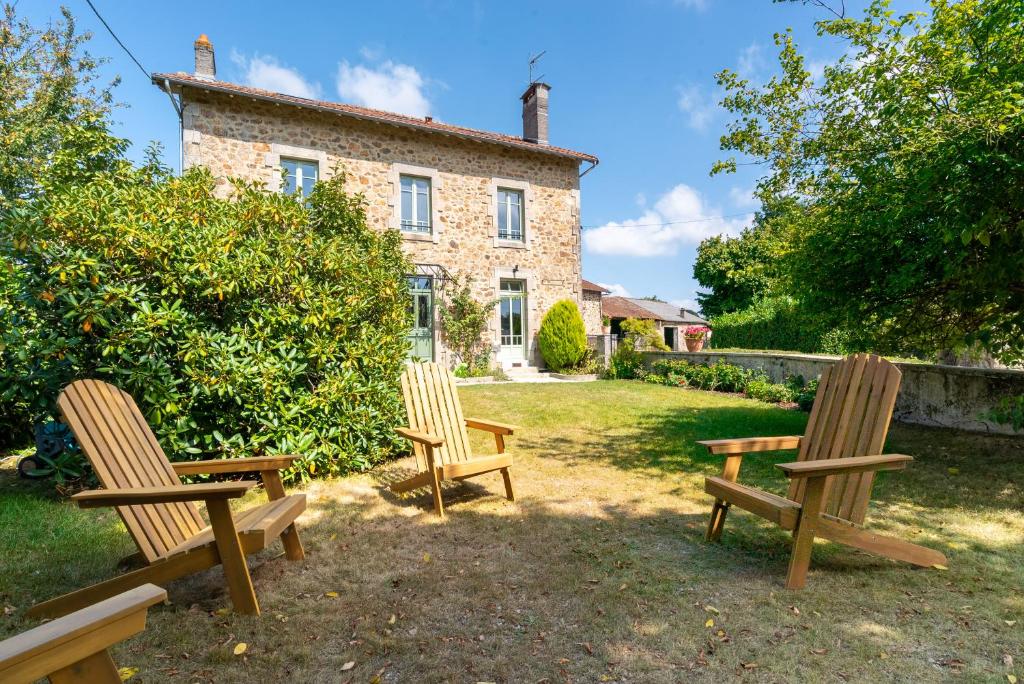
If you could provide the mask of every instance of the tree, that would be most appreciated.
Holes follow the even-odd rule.
[[[83,50],[90,34],[77,34],[73,17],[65,7],[61,9],[62,19],[45,29],[37,29],[18,17],[13,3],[4,3],[0,20],[0,129],[3,133],[0,148],[0,208],[30,199],[39,193],[44,183],[57,184],[113,168],[128,142],[110,135],[108,131],[112,84],[102,88],[95,86],[98,61]]]
[[[807,311],[833,326],[850,330],[877,350],[934,350],[977,343],[1007,359],[1024,356],[1024,60],[1024,3],[999,0],[931,0],[929,14],[894,15],[885,0],[875,0],[861,19],[833,16],[817,23],[819,35],[845,40],[848,52],[815,81],[789,32],[778,35],[780,73],[763,86],[755,86],[728,70],[717,75],[727,94],[722,104],[739,116],[722,139],[723,149],[743,154],[766,167],[768,173],[758,182],[758,194],[768,206],[782,197],[798,200],[803,216],[784,264],[793,293]],[[716,163],[714,173],[736,170],[735,158]]]
[[[585,325],[578,306],[573,300],[564,299],[555,303],[543,316],[538,334],[538,344],[540,353],[549,369],[556,371],[578,367],[586,357],[588,349]]]
[[[715,236],[703,240],[699,245],[693,269],[694,277],[702,287],[707,288],[711,292],[698,292],[697,297],[703,316],[713,317],[747,308],[757,300],[774,294],[781,285],[781,261],[788,247],[788,235],[791,224],[789,213],[794,210],[794,202],[786,201],[778,209],[758,213],[752,226],[741,233],[739,237]]]
[[[471,282],[468,277],[454,277],[452,284],[452,293],[445,305],[440,308],[440,316],[444,333],[448,346],[455,354],[461,362],[466,364],[468,374],[472,376],[488,369],[491,349],[483,337],[491,315],[498,301],[479,302],[472,295]]]

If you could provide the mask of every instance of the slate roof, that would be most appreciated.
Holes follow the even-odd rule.
[[[709,325],[707,321],[689,309],[682,308],[670,303],[635,298],[615,297],[605,297],[602,301],[602,314],[611,318],[635,318],[659,320],[668,323],[673,323],[687,325]]]
[[[575,159],[581,162],[598,163],[597,156],[564,148],[530,142],[518,137],[443,123],[427,118],[415,117],[343,103],[316,100],[284,94],[222,81],[205,79],[183,72],[169,73],[154,73],[151,77],[153,83],[162,89],[166,89],[166,82],[181,87],[190,87],[208,91],[243,96],[270,102],[287,104],[344,116],[449,135],[486,143],[492,143],[514,148]]]

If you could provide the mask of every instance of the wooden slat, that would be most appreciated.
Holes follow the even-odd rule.
[[[706,477],[705,482],[705,491],[723,501],[736,505],[745,510],[755,514],[779,525],[785,529],[793,529],[796,525],[801,507],[798,503],[770,493],[755,489],[718,477]]]
[[[839,459],[824,459],[816,461],[808,461],[778,464],[775,465],[782,470],[790,477],[811,477],[832,476],[848,472],[855,473],[877,470],[891,470],[904,469],[909,462],[914,461],[911,456],[899,454],[856,456]]]
[[[97,380],[75,381],[63,391],[58,402],[61,412],[93,466],[102,485],[108,489],[168,486],[180,486],[180,482],[132,398],[117,388]],[[151,562],[201,529],[203,525],[197,509],[189,501],[141,506],[121,506],[117,509],[147,561]]]
[[[142,630],[147,608],[166,599],[166,591],[156,586],[149,584],[131,590],[25,632],[0,643],[0,681],[9,682],[34,681],[87,658]]]
[[[445,464],[443,468],[443,475],[445,479],[462,479],[504,468],[510,467],[513,463],[512,455],[504,454],[482,457],[469,461]]]
[[[410,364],[406,366],[401,375],[401,381],[403,400],[405,404],[409,426],[421,430],[423,430],[422,419],[416,405],[416,394],[413,388],[414,372]],[[417,464],[417,469],[422,472],[427,470],[426,459],[423,444],[413,442],[413,449]]]
[[[742,454],[758,452],[795,449],[799,447],[802,439],[800,436],[780,436],[778,437],[758,437],[711,440],[700,440],[696,442],[706,447],[711,454]]]

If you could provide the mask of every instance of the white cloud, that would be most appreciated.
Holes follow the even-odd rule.
[[[763,52],[762,46],[755,42],[743,49],[740,54],[737,61],[737,71],[743,78],[752,78],[762,71],[767,65]]]
[[[761,201],[755,196],[755,187],[743,188],[734,186],[729,191],[729,197],[735,207],[740,210],[755,210],[761,207]]]
[[[753,219],[752,215],[735,218],[725,218],[719,209],[706,206],[698,191],[686,184],[679,184],[660,197],[653,207],[644,211],[638,218],[619,222],[611,222],[596,228],[584,231],[583,239],[586,249],[592,253],[622,256],[648,257],[674,255],[682,245],[695,245],[705,238],[719,234],[736,235]]]
[[[398,64],[388,60],[376,66],[368,66],[363,64],[353,65],[346,61],[339,63],[337,78],[337,87],[339,95],[344,99],[363,106],[420,117],[430,114],[430,104],[424,92],[426,81],[414,67],[403,64]],[[365,54],[375,54],[374,50]]]
[[[687,115],[688,124],[692,128],[699,131],[705,131],[717,113],[717,98],[713,95],[705,92],[698,86],[692,85],[681,89],[677,103],[680,111]]]
[[[632,296],[628,289],[621,284],[615,283],[613,284],[598,282],[597,285],[609,291],[612,296],[628,297]]]
[[[282,65],[275,56],[254,54],[251,58],[242,53],[232,50],[231,59],[242,71],[242,82],[247,85],[271,91],[311,99],[321,99],[321,88],[319,83],[308,81],[295,69]]]

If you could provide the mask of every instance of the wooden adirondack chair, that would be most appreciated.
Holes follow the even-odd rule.
[[[836,363],[822,375],[804,436],[749,438],[700,441],[712,453],[726,456],[722,476],[705,479],[705,491],[716,497],[707,533],[708,541],[719,541],[729,506],[737,506],[793,531],[793,546],[786,585],[790,589],[804,588],[814,537],[820,537],[886,557],[925,567],[946,564],[945,556],[938,551],[862,529],[876,471],[903,469],[913,458],[898,454],[881,455],[901,379],[899,368],[876,355],[856,354]],[[776,465],[792,480],[786,498],[736,483],[743,453],[798,449],[797,462]]]
[[[419,474],[390,486],[393,492],[401,493],[426,486],[432,487],[435,509],[439,516],[444,517],[444,508],[440,483],[444,480],[462,480],[495,471],[502,472],[507,499],[515,501],[509,469],[513,464],[512,456],[505,453],[504,437],[513,434],[515,427],[481,419],[464,418],[453,377],[449,369],[434,363],[408,363],[400,379],[410,427],[400,428],[396,432],[412,441]],[[495,438],[497,455],[476,458],[472,455],[466,427],[492,432]]]
[[[305,556],[293,521],[305,510],[305,494],[285,495],[279,471],[290,466],[297,456],[277,456],[170,463],[131,396],[113,386],[97,380],[79,380],[63,389],[57,405],[105,489],[82,492],[71,497],[83,508],[114,506],[138,546],[137,557],[145,566],[96,585],[38,604],[28,611],[29,616],[58,616],[149,582],[163,583],[222,564],[235,610],[248,614],[260,614],[245,557],[266,548],[276,535],[281,537],[287,559],[300,560]],[[183,485],[179,475],[259,472],[270,501],[233,516],[228,500],[240,497],[257,482],[251,481]],[[204,501],[212,525],[206,526],[193,502]]]
[[[7,684],[29,684],[45,677],[53,684],[118,684],[122,681],[108,648],[144,630],[148,607],[166,600],[166,590],[151,584],[146,584],[37,627],[0,643],[0,682]]]

